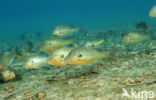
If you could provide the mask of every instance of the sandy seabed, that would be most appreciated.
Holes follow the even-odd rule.
[[[151,100],[156,100],[156,61],[156,52],[155,47],[155,43],[154,39],[149,41],[153,44],[148,46],[148,50],[142,51],[143,48],[147,46],[146,43],[141,43],[138,45],[129,46],[131,50],[127,50],[127,46],[121,43],[117,45],[120,49],[112,59],[103,60],[91,65],[79,66],[70,66],[70,65],[60,68],[55,67],[50,65],[47,65],[41,68],[34,70],[27,70],[23,68],[23,62],[16,62],[16,61],[9,66],[8,69],[15,71],[17,79],[14,81],[5,83],[1,82],[0,87],[0,99],[3,100],[143,100],[146,98],[141,98],[137,94],[138,98],[134,98],[132,97],[128,98],[126,97],[122,97],[123,89],[127,90],[130,95],[132,90],[137,91],[137,93],[141,93],[141,91],[148,91],[146,92],[152,91],[155,93],[155,97]],[[116,36],[110,35],[106,37],[110,37],[108,41],[104,46],[110,48],[121,41],[119,41],[114,44],[114,41],[109,41]],[[14,41],[14,42],[2,44],[1,47],[9,46],[11,47],[20,41]],[[37,44],[35,48],[39,48],[40,43]],[[106,31],[109,33],[115,33],[110,31]],[[150,94],[147,94],[149,99]]]

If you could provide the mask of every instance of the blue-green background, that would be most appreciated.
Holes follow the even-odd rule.
[[[56,25],[65,24],[69,24],[81,26],[98,29],[102,29],[108,25],[112,25],[112,27],[120,26],[120,25],[124,24],[128,25],[130,23],[137,21],[153,21],[153,19],[148,16],[149,10],[150,10],[152,6],[156,4],[156,0],[0,0],[0,38],[2,39],[11,37],[11,38],[15,37],[19,34],[26,32],[34,32],[41,31],[47,33],[45,32],[50,32]]]

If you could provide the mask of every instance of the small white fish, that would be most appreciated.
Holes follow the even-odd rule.
[[[85,47],[98,47],[105,43],[106,42],[102,39],[103,40],[93,41],[88,41],[85,45]]]
[[[55,27],[53,31],[52,30],[52,34],[56,35],[57,36],[65,36],[70,35],[75,32],[79,32],[80,30],[80,28],[78,27],[74,27],[70,25],[60,25],[56,27]]]
[[[150,36],[141,31],[129,31],[129,32],[123,35],[122,40],[127,43],[133,43],[131,44],[135,43],[138,43],[151,38],[150,37]]]
[[[25,66],[29,69],[35,69],[40,67],[46,64],[47,62],[47,57],[37,56],[33,56],[35,57],[31,57],[26,61]]]
[[[149,16],[153,18],[156,18],[156,5],[154,6],[153,6],[149,13]]]

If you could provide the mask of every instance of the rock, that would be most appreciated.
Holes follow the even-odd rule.
[[[46,97],[46,93],[42,92],[40,92],[37,94],[37,98],[40,100],[47,100]]]
[[[16,78],[16,76],[14,72],[9,70],[6,70],[2,72],[2,77],[5,82],[12,81]]]

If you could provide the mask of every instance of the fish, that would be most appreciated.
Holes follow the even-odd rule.
[[[74,49],[68,54],[69,55],[65,58],[65,62],[69,64],[70,65],[82,65],[91,64],[99,60],[109,58],[110,54],[110,52],[108,51],[104,51],[97,49],[93,48],[79,47]]]
[[[150,39],[150,35],[145,34],[145,32],[141,31],[130,31],[128,32],[122,36],[122,40],[127,43],[133,43],[131,44],[135,43],[138,43],[143,41],[147,39]]]
[[[41,56],[33,56],[29,58],[28,58],[24,65],[27,69],[36,69],[40,67],[41,67],[47,63],[47,57]]]
[[[64,47],[73,43],[74,39],[58,38],[54,37],[56,38],[50,38],[44,41],[44,42],[41,48],[42,51],[49,52],[54,51],[63,47]]]
[[[85,45],[85,47],[97,47],[105,43],[106,42],[102,39],[103,40],[93,41],[88,41]]]
[[[70,52],[73,48],[65,47],[60,49],[59,49],[53,52],[52,53],[48,58],[48,62],[47,60],[48,64],[50,64],[57,67],[62,67],[67,65],[67,64],[64,60],[66,57]]]
[[[52,34],[56,35],[57,36],[65,36],[73,34],[71,33],[79,32],[80,31],[80,27],[74,27],[71,25],[58,25],[60,26],[56,26],[52,32]]]
[[[15,52],[11,52],[5,51],[6,52],[2,52],[0,55],[0,71],[2,71],[6,69],[13,61],[15,57],[16,53],[15,55]]]
[[[139,29],[148,30],[148,28],[149,28],[147,23],[143,21],[142,22],[136,23],[135,22],[136,29]]]
[[[149,16],[153,18],[156,18],[156,5],[152,7],[149,13]]]

